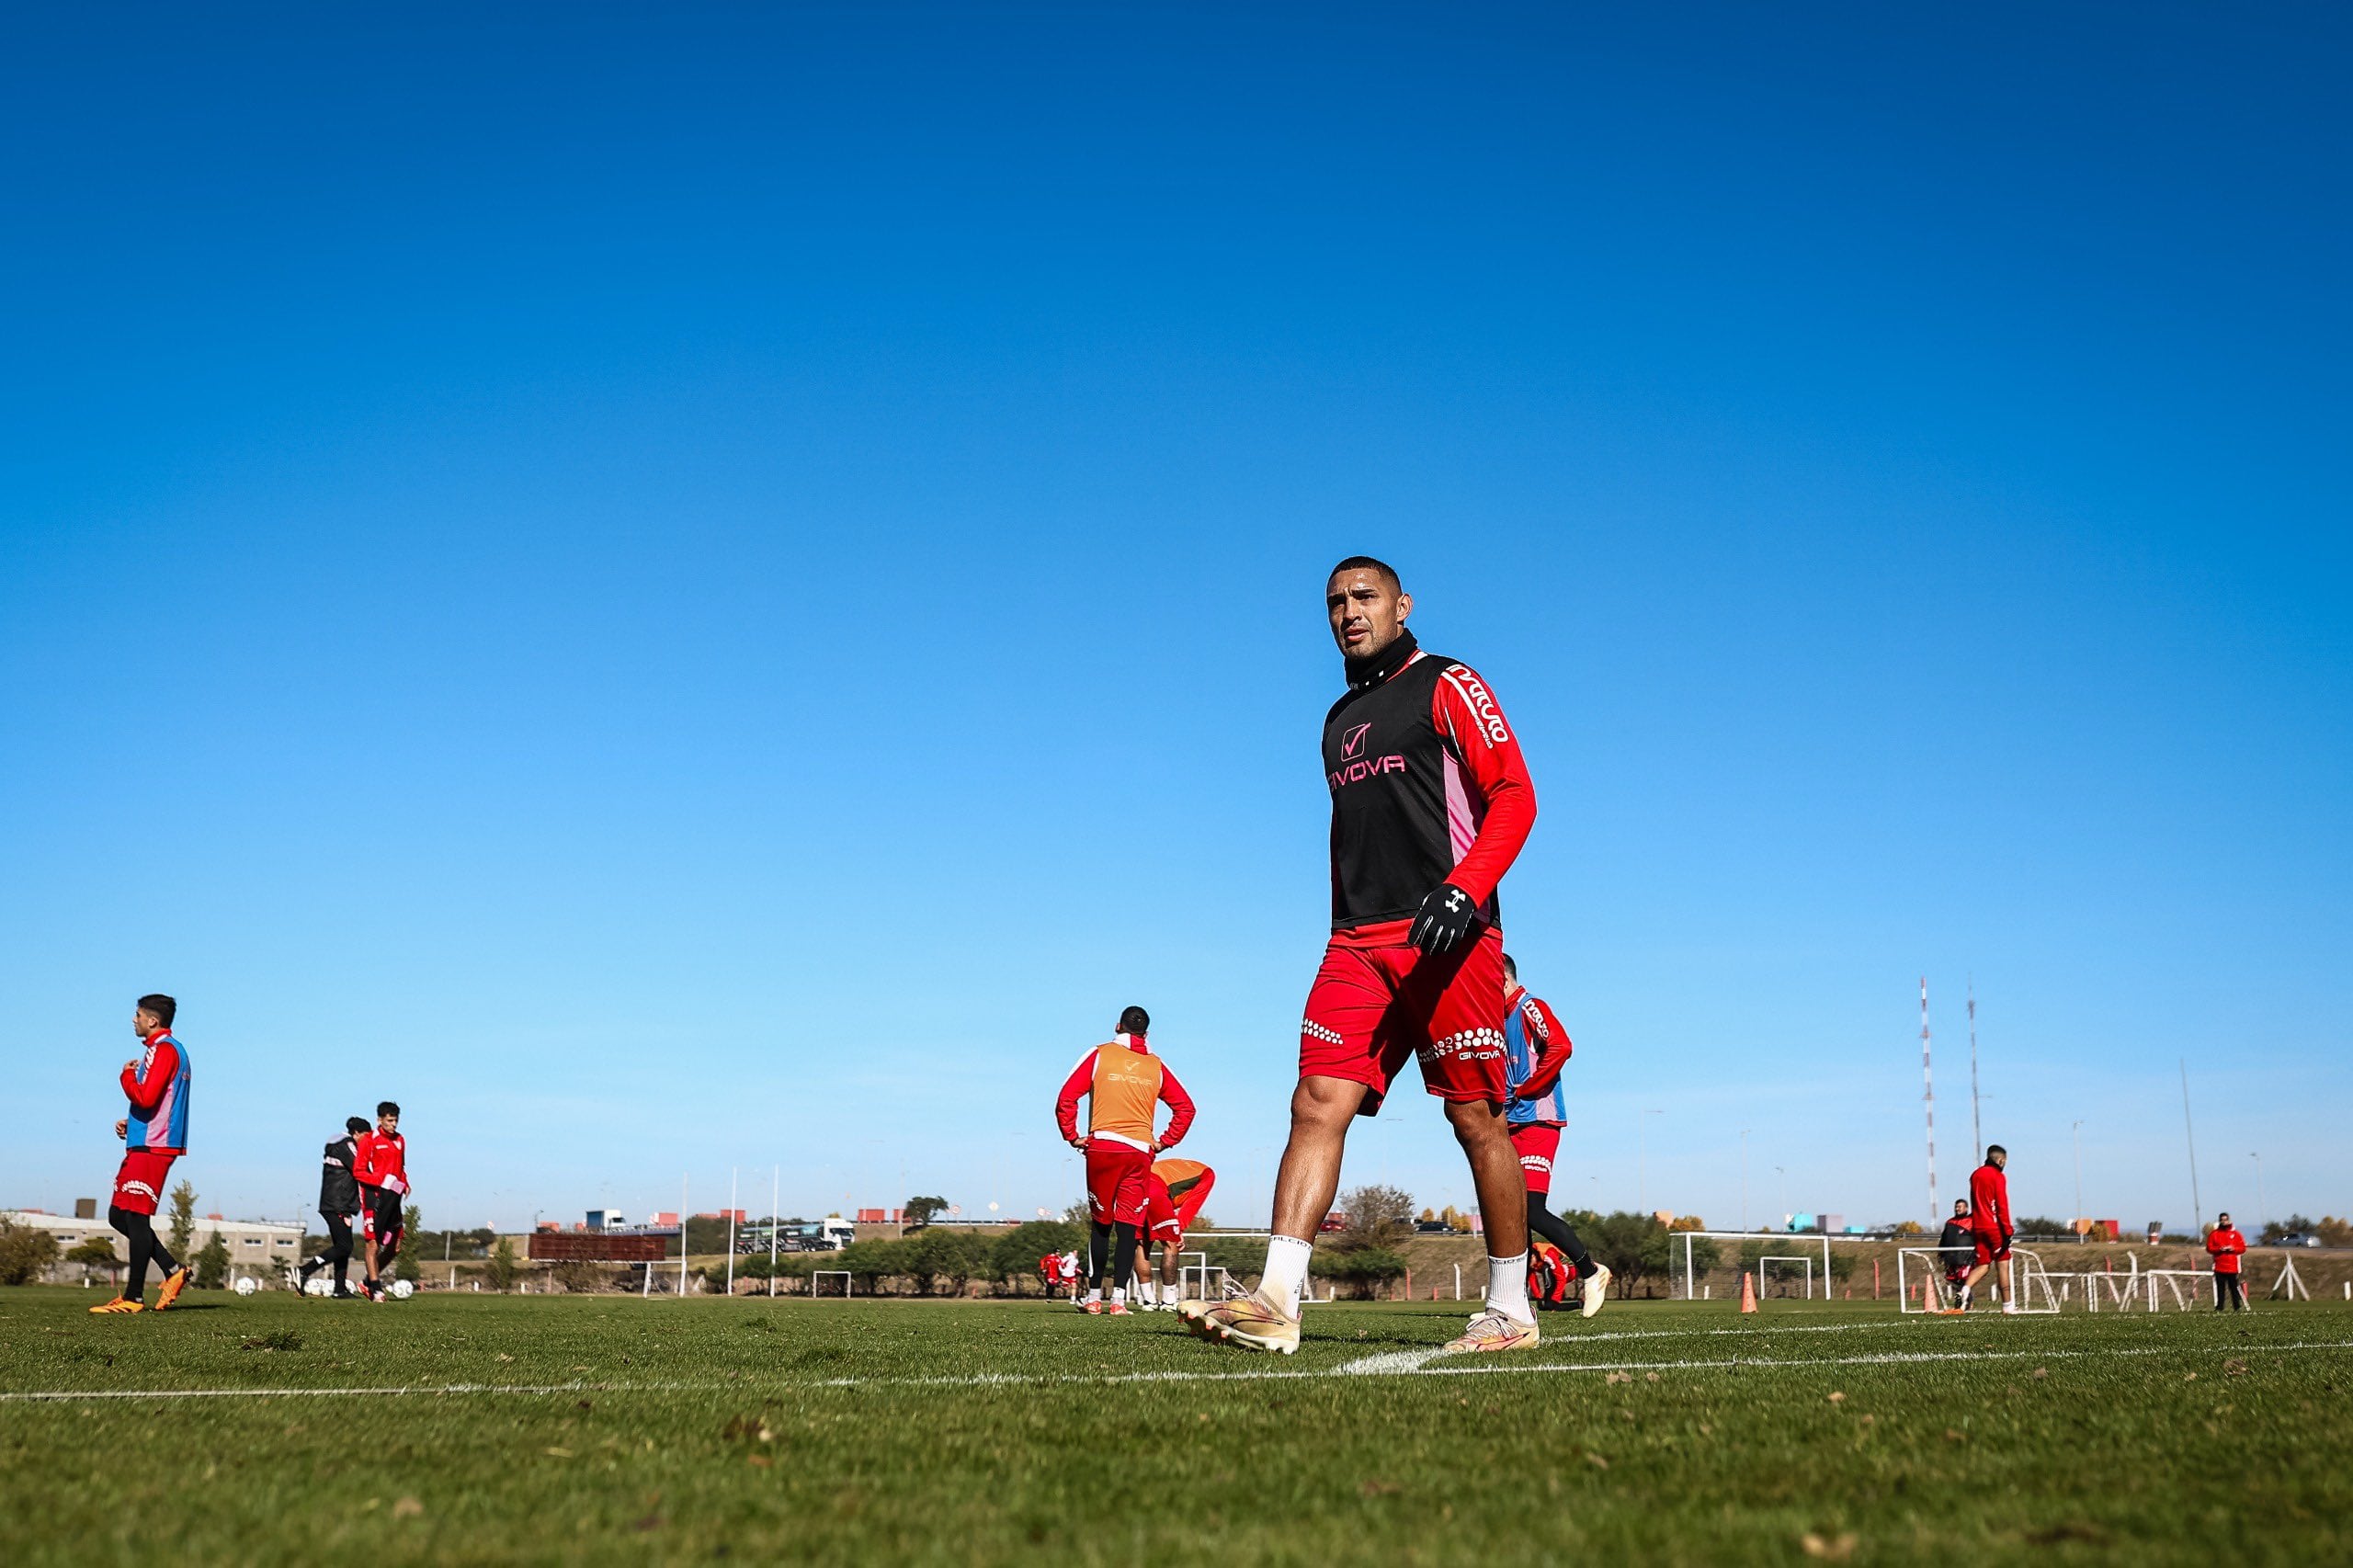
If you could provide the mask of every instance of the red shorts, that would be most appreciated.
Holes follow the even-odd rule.
[[[1182,1194],[1172,1196],[1169,1187],[1155,1175],[1149,1176],[1146,1216],[1148,1236],[1180,1244],[1184,1233],[1191,1228],[1214,1184],[1215,1173],[1205,1168],[1186,1188]]]
[[[1547,1195],[1562,1133],[1561,1126],[1543,1123],[1526,1123],[1513,1126],[1509,1131],[1510,1141],[1522,1168],[1527,1190],[1535,1195]]]
[[[2006,1242],[1997,1233],[1973,1233],[1975,1264],[1984,1265],[2009,1260],[2011,1251]]]
[[[176,1152],[127,1149],[114,1183],[109,1204],[126,1210],[152,1216],[157,1212],[162,1195],[165,1192],[170,1166],[178,1156]]]
[[[1301,1032],[1300,1075],[1336,1077],[1370,1087],[1358,1114],[1373,1116],[1409,1054],[1417,1058],[1427,1091],[1448,1100],[1502,1102],[1507,1097],[1501,932],[1483,929],[1475,940],[1442,956],[1427,957],[1404,940],[1410,923],[1399,921],[1334,934],[1307,1000]]]
[[[1090,1144],[1084,1154],[1090,1216],[1098,1224],[1128,1223],[1141,1226],[1144,1220],[1152,1157],[1147,1152],[1107,1142]]]

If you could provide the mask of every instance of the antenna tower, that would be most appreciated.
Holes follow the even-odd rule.
[[[1927,985],[1923,976],[1920,981],[1921,1026],[1920,1038],[1922,1046],[1927,1141],[1928,1199],[1930,1221],[1934,1223],[1938,1213],[1937,1189],[1934,1124],[1934,1097],[1931,1062],[1931,1039],[1928,1019]]]

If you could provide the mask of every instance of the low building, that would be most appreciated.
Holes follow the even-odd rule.
[[[196,1218],[189,1253],[201,1249],[217,1232],[227,1245],[232,1271],[273,1279],[287,1267],[298,1262],[304,1226],[263,1221],[230,1221],[215,1214]],[[112,1245],[118,1261],[128,1262],[128,1244],[104,1219],[56,1215],[39,1210],[0,1210],[0,1218],[17,1225],[48,1232],[56,1239],[61,1256],[93,1235],[106,1238]],[[169,1214],[158,1214],[155,1226],[158,1235],[168,1234]]]

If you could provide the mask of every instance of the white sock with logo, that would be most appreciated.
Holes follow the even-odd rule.
[[[1533,1322],[1533,1315],[1526,1294],[1528,1254],[1524,1252],[1515,1257],[1504,1258],[1491,1256],[1487,1259],[1489,1269],[1484,1301],[1487,1310],[1500,1312],[1519,1322]]]
[[[1310,1241],[1278,1234],[1270,1236],[1260,1294],[1289,1316],[1300,1316],[1301,1297],[1313,1247]]]

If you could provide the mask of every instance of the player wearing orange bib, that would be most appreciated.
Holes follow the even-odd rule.
[[[1155,1161],[1148,1173],[1144,1238],[1140,1252],[1141,1291],[1145,1307],[1175,1311],[1178,1297],[1178,1262],[1184,1235],[1192,1226],[1215,1183],[1215,1171],[1199,1162],[1182,1158]],[[1149,1250],[1155,1244],[1161,1250],[1158,1286],[1151,1277]]]
[[[1127,1315],[1126,1292],[1144,1221],[1151,1157],[1181,1140],[1194,1116],[1194,1103],[1174,1074],[1146,1044],[1149,1015],[1139,1006],[1122,1011],[1116,1038],[1084,1055],[1063,1085],[1055,1108],[1061,1136],[1085,1154],[1092,1235],[1090,1245],[1090,1290],[1084,1308],[1090,1312]],[[1090,1101],[1088,1130],[1083,1138],[1077,1131],[1077,1102],[1083,1096]],[[1167,1103],[1171,1113],[1166,1128],[1154,1137],[1157,1104]]]

